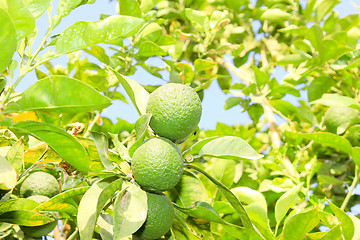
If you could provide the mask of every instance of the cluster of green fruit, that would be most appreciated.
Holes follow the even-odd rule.
[[[172,189],[180,181],[183,171],[183,160],[180,152],[177,147],[172,141],[182,141],[188,137],[197,127],[200,120],[202,110],[201,101],[198,95],[191,87],[181,84],[169,83],[160,87],[150,94],[146,109],[147,113],[151,114],[151,119],[149,124],[151,128],[157,136],[146,140],[137,148],[132,157],[131,166],[135,181],[147,192],[148,210],[147,218],[144,224],[133,236],[143,239],[156,239],[164,235],[169,231],[174,219],[174,210],[170,199],[161,192]]]
[[[31,173],[25,178],[20,187],[20,197],[25,198],[41,203],[47,201],[52,197],[60,193],[60,187],[57,181],[54,176],[48,173],[40,171],[36,171]],[[57,224],[58,213],[54,212],[39,212],[42,214],[50,218],[54,219],[54,221],[38,226],[20,226],[21,230],[24,232],[25,236],[33,238],[40,238],[47,235],[54,230]]]

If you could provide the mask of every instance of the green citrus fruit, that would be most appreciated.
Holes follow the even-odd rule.
[[[22,230],[27,237],[40,238],[40,237],[48,235],[49,233],[53,231],[57,224],[57,220],[52,221],[54,222],[50,222],[43,225],[37,226],[20,226]],[[34,195],[27,198],[30,199],[40,203],[49,200],[49,198],[45,196],[39,195]],[[58,218],[58,214],[53,212],[40,212],[44,215],[51,218],[56,219]]]
[[[352,125],[360,121],[360,112],[357,110],[353,108],[349,107],[336,107],[334,106],[329,108],[326,112],[324,116],[325,124],[328,131],[333,133],[340,134],[344,133],[347,128]]]
[[[159,137],[155,137],[147,140],[140,145],[133,154],[131,165],[134,178],[144,189],[159,192],[168,190],[174,187],[179,181],[183,172],[183,161],[181,156],[174,143],[167,139]]]
[[[201,101],[197,93],[190,87],[186,85],[173,83],[169,83],[160,87],[150,94],[146,109],[146,113],[151,113],[152,117],[150,121],[150,126],[157,135],[173,140],[176,140],[185,138],[195,130],[200,120],[202,111]]]
[[[346,132],[346,136],[349,141],[350,141],[353,146],[359,146],[360,148],[360,124],[358,124],[350,127]]]
[[[174,210],[171,202],[167,196],[161,193],[160,194],[152,193],[147,192],[147,196],[148,210],[147,218],[145,222],[142,226],[134,235],[142,239],[155,239],[159,238],[167,233],[172,225],[174,220]]]
[[[46,196],[50,198],[60,193],[60,188],[58,183],[54,176],[48,173],[40,171],[37,171],[32,173],[28,175],[24,181],[22,183],[20,187],[20,196],[25,198],[34,195],[41,195]]]

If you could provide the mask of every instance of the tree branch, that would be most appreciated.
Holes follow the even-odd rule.
[[[276,122],[274,117],[274,113],[270,104],[266,101],[262,103],[264,111],[265,116],[265,120],[269,123],[269,132],[273,148],[278,149],[281,145],[281,141]],[[247,85],[250,85],[250,81],[248,79],[247,74],[243,72],[243,71],[232,64],[223,60],[222,58],[216,56],[215,59],[216,62],[223,66],[230,71],[235,75],[243,82]]]

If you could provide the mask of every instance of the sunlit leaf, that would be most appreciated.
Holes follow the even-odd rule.
[[[45,224],[54,221],[54,219],[36,212],[35,212],[28,210],[13,210],[15,211],[11,211],[1,214],[0,217],[0,221],[2,222],[15,224],[25,226],[36,226]]]
[[[24,37],[28,36],[34,31],[35,27],[35,19],[32,14],[26,7],[23,1],[21,0],[6,0],[1,3],[5,5],[0,5],[0,8],[5,8],[5,9],[10,16],[15,26],[16,34],[16,41],[18,41]],[[11,27],[9,24],[10,28],[11,29]]]
[[[318,225],[320,220],[319,211],[316,207],[312,209],[307,211],[305,211],[292,215],[286,219],[283,230],[283,235],[284,239],[300,240],[304,238],[306,234],[312,230],[312,229]]]
[[[137,0],[119,0],[119,11],[120,15],[132,16],[135,17],[140,18],[142,17],[142,13],[140,7],[140,6]]]
[[[229,202],[234,208],[241,218],[242,222],[246,229],[247,228],[251,229],[254,227],[253,226],[249,217],[246,212],[246,211],[241,203],[238,199],[227,187],[200,168],[193,165],[188,164],[184,164],[185,168],[193,169],[199,172],[205,176],[216,185],[221,192]]]
[[[12,112],[18,112],[38,110],[45,111],[49,111],[61,113],[75,113],[84,112],[106,108],[111,104],[111,100],[88,85],[78,80],[64,76],[51,76],[38,81],[22,93],[22,98],[14,104],[9,106],[3,113]]]
[[[130,235],[138,230],[142,226],[146,219],[147,213],[147,197],[146,192],[142,190],[139,186],[131,183],[127,184],[124,183],[123,187],[123,191],[120,192],[115,201],[114,206],[114,239],[121,239],[125,237]]]
[[[335,215],[339,221],[341,225],[342,232],[345,238],[345,240],[350,240],[353,238],[354,234],[354,224],[350,217],[342,210],[332,203],[333,202],[328,201],[330,207],[332,211]]]
[[[109,160],[108,153],[108,140],[106,135],[102,133],[95,132],[91,132],[91,135],[94,140],[100,159],[104,167],[108,170],[113,170],[115,167],[111,161]]]
[[[7,159],[15,169],[18,174],[20,174],[22,171],[24,164],[24,141],[21,137],[17,142],[13,144],[7,153],[6,156]]]
[[[303,184],[300,184],[295,186],[282,195],[277,201],[275,205],[275,218],[278,225],[291,207],[295,205],[298,201],[298,193],[299,193],[301,189]]]
[[[62,32],[57,40],[56,45],[56,53],[59,54],[67,53],[83,49],[99,43],[109,43],[115,39],[120,38],[125,38],[131,36],[137,32],[142,25],[143,21],[142,19],[136,18],[129,16],[111,16],[101,21],[95,22],[87,22],[81,21],[74,24]]]
[[[81,200],[79,205],[77,219],[77,223],[79,228],[80,238],[87,240],[91,240],[97,219],[102,209],[111,196],[121,187],[123,181],[115,177],[111,177],[95,182],[85,194]]]
[[[10,17],[7,12],[0,8],[0,21],[2,25],[2,27],[0,37],[0,44],[1,48],[0,55],[0,73],[2,73],[10,63],[13,55],[16,49],[16,34],[15,27]],[[5,80],[1,79],[2,87],[5,83],[6,86],[6,78]]]
[[[181,207],[177,207],[180,211],[192,217],[202,219],[211,222],[215,222],[223,224],[227,224],[219,215],[209,204],[205,202],[201,202],[197,201],[192,205],[188,207],[184,208]]]
[[[190,153],[199,157],[203,157],[205,156],[237,160],[246,160],[244,159],[252,160],[261,159],[263,155],[259,154],[244,140],[238,137],[232,136],[224,136],[226,137],[213,138],[207,139],[209,140],[204,140],[193,145],[190,149]]]
[[[17,174],[15,169],[14,168],[7,159],[1,156],[0,157],[0,189],[3,190],[8,190],[12,189],[16,186],[17,182]]]
[[[127,77],[122,75],[116,71],[112,69],[111,69],[118,79],[124,88],[126,92],[138,111],[140,115],[146,114],[146,106],[149,96],[149,94],[140,84],[133,80]]]
[[[314,104],[323,104],[323,105],[331,107],[331,106],[338,107],[352,107],[358,109],[360,112],[360,103],[355,100],[355,99],[337,94],[323,94],[321,98],[316,100],[311,103]]]
[[[50,4],[51,0],[23,0],[25,5],[30,12],[31,12],[35,19],[41,16],[48,8]]]
[[[23,131],[46,143],[58,154],[67,162],[80,171],[87,173],[89,168],[90,163],[90,159],[83,146],[71,135],[64,130],[49,124],[32,121],[22,121],[12,125],[11,129]]]
[[[151,114],[146,114],[141,116],[140,116],[138,120],[136,121],[135,126],[136,136],[137,140],[133,143],[129,149],[129,156],[132,157],[135,151],[140,145],[144,140],[148,129],[151,118]]]
[[[277,22],[279,22],[290,19],[292,16],[291,14],[280,9],[276,8],[272,8],[264,11],[260,18],[262,20],[267,20]]]

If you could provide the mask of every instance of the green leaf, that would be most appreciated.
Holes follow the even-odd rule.
[[[21,137],[18,141],[13,144],[7,153],[6,156],[7,159],[10,163],[15,169],[18,174],[20,174],[22,171],[24,164],[24,141]]]
[[[90,132],[91,136],[94,140],[96,147],[98,151],[99,156],[102,163],[105,168],[110,171],[114,169],[115,167],[113,163],[109,160],[108,153],[108,140],[106,135],[102,133],[94,132]]]
[[[0,74],[3,73],[6,68],[10,63],[13,55],[16,49],[16,34],[15,27],[10,17],[7,12],[0,8],[0,21],[2,26],[1,30],[0,39],[0,44],[1,48],[0,55]],[[6,85],[6,78],[5,81],[1,80],[2,86],[4,81]],[[1,93],[3,89],[0,89]]]
[[[251,221],[248,215],[247,214],[245,209],[239,200],[226,186],[210,175],[202,169],[193,165],[188,164],[184,164],[185,168],[193,169],[199,172],[205,176],[216,185],[221,192],[233,207],[236,211],[240,217],[243,224],[245,228],[252,229],[253,229],[253,226]]]
[[[320,52],[319,50],[320,57],[322,62],[325,62],[336,57],[338,52],[338,46],[336,42],[334,40],[330,39],[324,39],[321,41]]]
[[[160,46],[153,42],[147,41],[146,42],[142,42],[139,47],[139,55],[144,57],[159,56],[164,56],[168,53],[160,47]]]
[[[158,23],[154,22],[151,23],[147,25],[141,30],[136,38],[135,42],[140,41],[147,41],[154,42],[158,40],[161,34],[162,28]]]
[[[113,234],[113,228],[114,224],[113,221],[113,217],[108,213],[102,213],[104,214],[100,214],[97,221],[97,225],[99,229],[99,232],[101,236],[102,240],[112,240],[114,239]]]
[[[206,189],[204,185],[198,178],[196,175],[189,171],[185,170],[182,177],[180,181],[174,188],[169,191],[169,195],[171,200],[181,207],[185,207],[189,206],[195,202],[198,201],[207,202],[209,198]]]
[[[352,153],[352,157],[355,164],[359,167],[360,167],[360,147],[354,147]]]
[[[87,187],[83,187],[73,188],[63,192],[46,201],[41,203],[36,207],[35,206],[34,211],[42,211],[49,210],[50,206],[51,208],[52,206],[65,201],[75,196],[82,195],[91,187],[85,186]]]
[[[140,6],[137,0],[119,0],[119,11],[120,15],[132,16],[135,17],[140,18],[142,17],[142,13],[140,7]]]
[[[41,16],[48,8],[50,4],[51,0],[23,0],[24,3],[27,8],[32,14],[35,17],[33,18],[37,18]]]
[[[318,77],[313,80],[308,88],[308,98],[310,102],[314,102],[316,100],[321,98],[323,94],[327,92],[330,88],[330,87],[334,85],[334,81],[332,80],[330,76],[328,77]]]
[[[319,224],[320,218],[319,212],[317,208],[313,208],[313,209],[295,214],[288,217],[285,222],[283,230],[283,239],[302,240],[305,236],[306,234]]]
[[[77,221],[79,229],[80,238],[86,240],[91,240],[97,219],[101,211],[111,196],[121,187],[123,180],[116,177],[111,177],[95,182],[90,188],[84,195],[80,202],[78,210]]]
[[[132,183],[123,183],[123,191],[120,192],[117,197],[114,204],[114,239],[119,240],[130,235],[138,230],[142,226],[146,219],[147,215],[147,193],[138,186]]]
[[[7,212],[21,210],[32,210],[40,204],[36,202],[36,201],[28,199],[20,198],[16,198],[18,199],[10,199],[4,202],[0,202],[0,214],[3,214]]]
[[[224,110],[227,110],[231,108],[240,104],[243,100],[241,97],[229,97],[226,101],[224,105]]]
[[[51,76],[36,82],[22,93],[22,98],[14,104],[9,106],[3,113],[15,112],[32,111],[34,110],[49,111],[60,113],[73,113],[86,112],[106,108],[111,104],[111,100],[107,97],[101,94],[96,90],[88,85],[78,80],[66,77],[67,76]]]
[[[143,13],[144,14],[151,10],[155,5],[161,1],[162,0],[142,0],[140,4],[140,7]]]
[[[338,149],[346,153],[351,154],[352,152],[352,147],[350,143],[346,138],[332,133],[326,132],[320,132],[316,133],[308,133],[310,134],[304,133],[300,133],[302,134],[297,133],[299,136],[309,140],[312,140],[320,144],[331,147],[337,149]]]
[[[194,62],[195,71],[199,72],[201,71],[205,71],[211,69],[216,66],[217,66],[217,63],[216,62],[202,59],[196,59]]]
[[[277,8],[272,8],[274,9],[268,9],[264,11],[260,18],[262,21],[267,20],[275,22],[281,22],[289,19],[293,16],[291,14],[286,12],[282,10]]]
[[[136,135],[137,139],[135,143],[133,143],[129,149],[129,156],[132,157],[135,151],[140,145],[144,140],[148,129],[151,118],[151,114],[147,114],[140,116],[138,120],[136,121],[135,126]]]
[[[308,55],[303,53],[296,53],[294,54],[284,55],[278,58],[280,59],[277,62],[277,64],[283,65],[294,64],[299,64],[304,62],[312,58]]]
[[[310,103],[313,104],[321,104],[327,106],[345,107],[347,106],[352,107],[359,110],[360,112],[360,103],[355,100],[355,99],[337,94],[323,94],[321,98]]]
[[[200,11],[192,9],[185,9],[185,15],[190,21],[192,23],[196,30],[203,32],[209,32],[210,28],[210,25],[208,16],[204,13]]]
[[[316,1],[316,4],[314,8],[315,12],[315,18],[316,22],[320,23],[326,14],[330,12],[334,7],[336,5],[342,1],[340,0],[319,0],[321,1]]]
[[[323,31],[319,25],[318,24],[314,24],[308,31],[308,39],[311,43],[315,50],[320,51],[322,41],[323,37]]]
[[[268,83],[270,79],[270,75],[267,73],[262,71],[257,67],[254,65],[252,65],[253,71],[254,69],[255,77],[256,81],[259,88],[263,87],[264,85]]]
[[[341,231],[340,224],[336,225],[336,226],[332,228],[321,237],[320,240],[341,240],[343,239]]]
[[[342,185],[344,184],[344,181],[329,175],[318,174],[317,176],[319,183],[325,184]]]
[[[7,159],[1,156],[0,157],[0,190],[8,190],[12,189],[16,186],[17,182],[17,174],[15,169],[14,168]]]
[[[184,208],[177,206],[177,209],[186,214],[189,216],[196,218],[205,220],[211,222],[216,222],[222,224],[227,224],[219,215],[208,203],[204,202],[197,201],[192,205],[188,207]]]
[[[128,149],[118,140],[118,135],[116,134],[109,133],[109,134],[111,137],[116,150],[119,154],[121,158],[129,163],[130,163],[131,160]]]
[[[229,22],[230,22],[229,16],[229,12],[227,10],[221,11],[216,10],[211,14],[210,21],[210,27],[211,29],[215,29]]]
[[[346,240],[350,240],[353,238],[354,234],[354,224],[351,218],[342,210],[332,203],[333,202],[328,201],[330,208],[337,218],[339,220],[343,235],[344,235],[345,239]]]
[[[141,28],[143,21],[142,19],[136,18],[129,16],[111,16],[101,21],[95,22],[87,22],[81,21],[74,24],[62,32],[57,40],[56,45],[56,54],[62,54],[71,52],[83,49],[99,43],[109,43],[114,40],[120,38],[125,38],[134,35]]]
[[[16,41],[18,41],[24,37],[31,35],[35,28],[35,19],[31,13],[26,7],[23,1],[21,0],[6,0],[2,2],[5,5],[0,5],[0,8],[4,8],[10,16],[15,26],[16,34]]]
[[[60,23],[61,18],[62,18],[70,14],[71,11],[79,6],[88,3],[92,3],[96,1],[94,0],[60,0],[60,2],[57,9],[57,15],[56,15],[52,18],[51,25],[52,28],[56,26]]]
[[[39,213],[28,210],[14,210],[16,211],[11,211],[4,213],[0,215],[0,222],[10,223],[25,226],[36,226],[45,224],[53,221],[55,220],[51,218],[46,216]]]
[[[77,169],[82,172],[87,173],[89,169],[90,161],[89,157],[84,148],[75,138],[64,130],[49,124],[32,121],[22,121],[13,125],[10,129],[23,131],[44,142],[48,144],[53,150],[55,152],[67,162]]]
[[[114,69],[110,68],[111,70],[116,76],[125,90],[132,102],[135,106],[139,114],[142,115],[146,114],[146,107],[149,96],[149,94],[140,84],[133,80],[127,77],[122,75],[116,71]]]
[[[275,205],[275,217],[277,224],[280,224],[281,221],[284,217],[290,208],[295,205],[298,201],[298,194],[300,191],[303,185],[303,183],[300,184],[295,186],[289,190],[278,199]]]
[[[248,205],[244,206],[244,207],[250,218],[253,223],[266,239],[274,239],[274,235],[271,231],[267,214],[267,204],[265,199],[263,195],[259,192],[247,187],[236,187],[231,190],[239,200]]]
[[[237,160],[254,160],[259,159],[263,157],[263,155],[259,154],[244,140],[238,137],[232,136],[226,136],[217,138],[212,138],[207,142],[203,142],[195,144],[190,148],[190,153],[197,156],[195,157],[206,157],[204,156],[213,157]],[[201,144],[206,143],[203,145]]]

